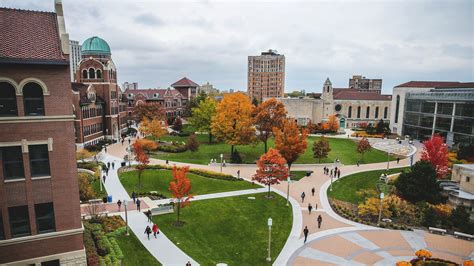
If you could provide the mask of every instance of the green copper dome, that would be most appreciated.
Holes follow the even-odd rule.
[[[111,51],[109,46],[107,42],[104,40],[96,36],[89,38],[83,42],[81,49],[82,56],[83,55],[111,55]]]

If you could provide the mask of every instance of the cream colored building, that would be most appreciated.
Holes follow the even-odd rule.
[[[470,212],[470,219],[474,221],[474,165],[470,164],[455,164],[453,167],[451,180],[459,184],[459,189],[449,192],[449,199],[448,203],[453,206],[457,206],[464,205]]]
[[[324,84],[322,93],[312,94],[306,97],[300,98],[277,98],[284,103],[289,116],[295,118],[300,125],[305,125],[310,121],[313,123],[318,123],[327,120],[330,115],[336,115],[340,124],[340,128],[349,128],[356,127],[361,123],[371,123],[375,125],[381,119],[387,122],[390,118],[391,95],[383,95],[376,91],[375,92],[363,91],[357,89],[345,88],[333,88],[331,82],[328,77]]]

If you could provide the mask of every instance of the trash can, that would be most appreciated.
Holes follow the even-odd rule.
[[[107,198],[108,203],[111,203],[112,201],[112,195],[108,195]]]
[[[122,167],[126,166],[126,162],[121,162],[121,167]]]

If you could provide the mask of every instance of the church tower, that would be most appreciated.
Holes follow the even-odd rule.
[[[333,102],[334,104],[333,97],[333,89],[331,81],[327,78],[323,86],[323,90],[322,93],[321,98],[323,101],[323,110],[322,115],[323,113],[323,119],[327,119],[330,114],[331,116],[333,109]]]

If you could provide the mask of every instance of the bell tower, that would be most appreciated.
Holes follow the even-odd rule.
[[[323,90],[322,93],[321,98],[323,101],[323,119],[326,119],[329,115],[333,113],[333,89],[331,81],[327,78],[323,86]]]

